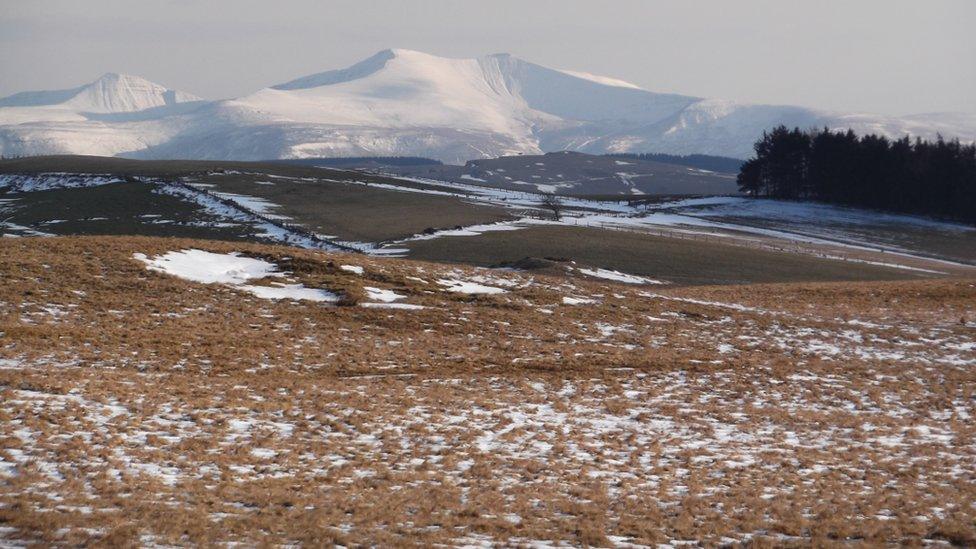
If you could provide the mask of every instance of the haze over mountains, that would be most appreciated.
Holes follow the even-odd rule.
[[[245,160],[337,156],[407,155],[432,157],[452,164],[480,158],[570,150],[592,153],[631,152],[701,153],[745,158],[751,155],[752,143],[764,130],[780,124],[804,127],[852,128],[859,133],[881,133],[895,138],[908,134],[929,139],[941,136],[976,141],[976,114],[944,113],[899,117],[826,111],[802,107],[759,105],[652,92],[620,80],[583,73],[550,69],[502,53],[475,59],[450,59],[407,50],[386,50],[350,67],[306,76],[235,99],[209,101],[129,75],[107,74],[90,84],[67,90],[26,92],[0,99],[0,153],[4,155],[81,154],[151,158],[233,159]]]

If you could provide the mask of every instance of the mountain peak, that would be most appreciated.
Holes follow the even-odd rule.
[[[82,87],[65,105],[83,112],[102,113],[111,113],[132,112],[179,103],[199,100],[200,98],[184,92],[170,89],[139,76],[113,72],[108,72],[89,84]]]
[[[107,72],[92,82],[74,88],[59,90],[22,92],[0,99],[0,107],[37,107],[60,106],[79,112],[102,113],[114,113],[140,111],[144,109],[200,100],[200,98],[185,92],[170,89],[139,76],[113,72]]]
[[[100,83],[116,83],[124,81],[135,82],[144,82],[152,84],[152,83],[144,78],[138,76],[114,72],[106,72],[90,84],[88,85],[94,85]]]
[[[388,48],[378,53],[377,55],[384,54],[390,54],[396,57],[415,55],[431,55],[421,51],[404,48]]]

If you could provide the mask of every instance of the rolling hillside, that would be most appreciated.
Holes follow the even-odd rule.
[[[0,238],[0,509],[0,546],[364,545],[523,546],[653,546],[693,539],[712,544],[826,545],[853,540],[875,545],[973,544],[974,379],[974,285],[972,279],[688,288],[596,277],[574,269],[569,278],[244,243],[125,237]]]

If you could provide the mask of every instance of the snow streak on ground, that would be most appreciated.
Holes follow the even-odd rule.
[[[253,226],[257,238],[289,245],[315,249],[339,249],[339,243],[324,240],[306,231],[300,231],[280,223],[281,216],[266,216],[250,210],[246,205],[254,205],[254,197],[247,197],[239,203],[236,199],[224,198],[208,192],[204,189],[198,189],[190,185],[178,184],[164,184],[156,187],[155,192],[179,198],[198,205],[211,214],[228,220]],[[274,205],[261,201],[261,209],[267,209]]]
[[[289,217],[273,213],[274,210],[280,208],[279,206],[261,198],[231,193],[219,192],[213,192],[216,196],[236,203],[247,209],[255,212],[271,219],[287,220]]]
[[[578,272],[594,277],[630,284],[665,284],[665,282],[635,275],[624,273],[618,271],[599,268],[595,269],[580,268]]]
[[[15,174],[0,174],[0,190],[12,193],[21,193],[61,189],[82,188],[122,182],[125,180],[110,175],[62,173],[46,173],[25,175]]]

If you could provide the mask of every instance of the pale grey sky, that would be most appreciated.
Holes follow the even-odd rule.
[[[741,100],[895,114],[947,111],[976,111],[976,5],[975,0],[589,0],[399,0],[149,1],[119,0],[0,0],[0,96],[30,89],[53,89],[77,86],[107,72],[126,72],[209,98],[233,97],[314,72],[347,66],[385,48],[400,47],[460,58],[503,52],[551,67],[585,71],[625,79],[652,90]]]

